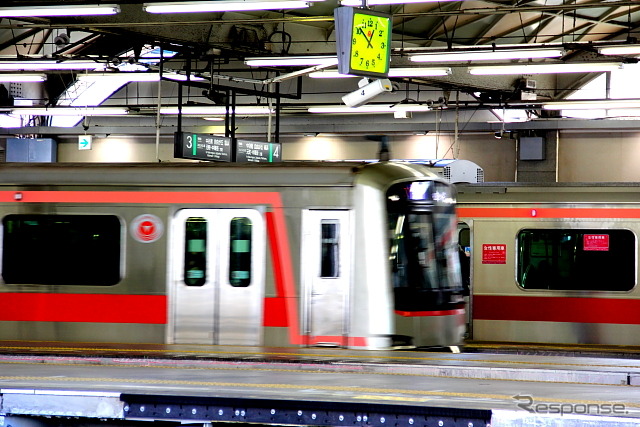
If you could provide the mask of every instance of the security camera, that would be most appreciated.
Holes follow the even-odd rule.
[[[70,39],[69,35],[65,33],[61,33],[54,38],[54,44],[59,48],[61,48],[66,46],[70,43]]]
[[[512,131],[501,130],[494,133],[495,138],[498,139],[514,139],[514,132]]]
[[[392,92],[392,85],[389,79],[379,79],[369,83],[367,79],[365,79],[366,83],[357,90],[342,97],[343,102],[349,107],[357,107],[365,104],[377,96],[385,92]]]

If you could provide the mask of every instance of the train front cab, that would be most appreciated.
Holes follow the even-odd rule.
[[[389,276],[391,280],[393,324],[392,347],[454,347],[461,344],[465,328],[463,289],[461,284],[457,251],[455,197],[451,185],[437,180],[413,181],[399,181],[386,189],[385,206],[388,235],[387,249]]]

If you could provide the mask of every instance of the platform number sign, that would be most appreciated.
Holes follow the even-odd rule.
[[[182,133],[176,132],[174,142],[174,156],[178,158],[227,162],[240,162],[269,163],[282,161],[282,147],[280,143],[274,142],[252,141],[219,136],[189,133]]]
[[[228,137],[222,137],[214,135],[189,133],[182,133],[178,139],[176,150],[176,157],[189,159],[228,162],[232,161],[232,139]]]
[[[249,162],[266,163],[281,162],[281,143],[263,142],[242,140],[238,139],[236,146],[236,162]]]

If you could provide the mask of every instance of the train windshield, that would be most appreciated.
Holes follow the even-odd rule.
[[[455,198],[450,185],[429,180],[396,184],[387,191],[387,203],[390,241],[390,256],[395,298],[395,309],[402,311],[418,311],[439,308],[451,302],[458,302],[462,288],[460,275],[456,236],[457,224],[455,212]]]

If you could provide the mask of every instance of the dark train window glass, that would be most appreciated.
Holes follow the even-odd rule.
[[[455,197],[452,187],[445,183],[433,181],[404,182],[391,186],[387,192],[387,203],[390,239],[390,258],[396,310],[418,311],[443,307],[450,303],[455,303],[463,292],[457,246],[457,223],[455,209]]]
[[[335,278],[339,277],[339,223],[335,220],[321,220],[321,259],[320,278]]]
[[[2,276],[6,284],[75,285],[100,286],[116,285],[121,279],[121,249],[122,227],[120,220],[114,215],[7,215],[3,220]]]
[[[251,260],[252,224],[249,218],[239,217],[232,219],[230,225],[230,244],[229,267],[229,283],[235,287],[246,287],[250,285],[251,281]]]
[[[437,275],[437,270],[435,254],[435,241],[433,233],[432,215],[418,214],[402,215],[398,219],[398,229],[402,231],[396,235],[395,239],[399,250],[404,260],[398,265],[399,273],[399,278],[406,277],[405,284],[411,284],[415,287],[426,289],[438,288]]]
[[[202,286],[206,283],[207,267],[207,221],[201,217],[189,217],[185,224],[185,244],[184,267],[184,283],[188,286]]]
[[[421,289],[461,289],[459,274],[459,264],[457,257],[455,198],[449,184],[431,181],[423,182],[419,181],[397,184],[391,187],[387,193],[387,202],[391,251],[390,256],[395,287],[411,287]]]
[[[636,285],[636,237],[630,230],[610,229],[573,229],[569,230],[551,229],[524,229],[518,235],[518,255],[517,278],[520,286],[527,289],[569,290],[629,291]]]

